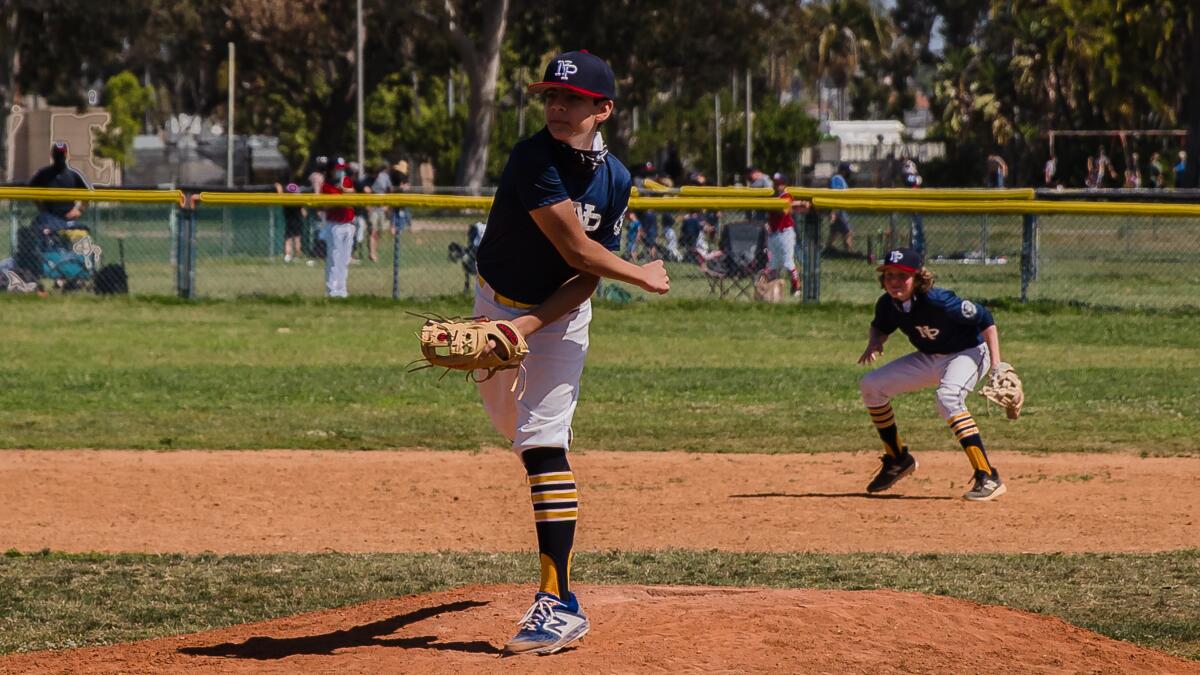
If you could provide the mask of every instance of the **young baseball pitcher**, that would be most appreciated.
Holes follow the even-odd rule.
[[[618,257],[622,220],[630,197],[631,177],[621,162],[608,153],[599,126],[613,114],[615,91],[614,73],[602,59],[585,51],[566,52],[551,60],[542,79],[528,88],[544,97],[546,127],[514,146],[498,187],[477,256],[479,279],[474,307],[475,315],[506,322],[529,342],[522,368],[502,370],[478,384],[484,408],[496,429],[508,439],[523,462],[528,478],[541,563],[541,586],[506,650],[513,653],[552,653],[581,638],[590,625],[569,585],[572,553],[578,510],[577,484],[566,454],[572,439],[571,426],[589,341],[590,299],[602,277],[624,281],[656,293],[667,293],[670,281],[660,260],[639,267]],[[498,340],[490,342],[493,349],[509,349]]]
[[[973,485],[963,498],[974,501],[989,501],[1005,493],[1006,487],[989,461],[978,427],[966,406],[966,397],[990,369],[998,374],[1011,368],[1001,361],[998,333],[991,313],[983,306],[957,297],[952,291],[933,287],[933,274],[924,268],[921,254],[907,248],[889,251],[877,271],[884,294],[877,300],[867,346],[857,363],[866,365],[876,360],[889,336],[899,328],[917,350],[890,362],[863,376],[860,387],[863,399],[884,446],[881,468],[866,489],[872,493],[883,491],[917,469],[917,461],[901,441],[890,400],[898,394],[935,386],[937,408],[962,446],[974,470]]]

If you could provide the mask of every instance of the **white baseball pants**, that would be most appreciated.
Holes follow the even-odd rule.
[[[572,434],[571,425],[579,394],[580,382],[589,343],[589,326],[592,313],[590,300],[526,338],[530,351],[524,361],[524,368],[499,371],[490,379],[477,385],[486,411],[496,429],[512,443],[512,449],[519,454],[526,449],[537,447],[560,447],[569,450]],[[492,319],[511,320],[529,311],[504,305],[496,299],[494,291],[485,283],[477,286],[474,313]],[[485,377],[487,371],[474,371],[477,378]]]

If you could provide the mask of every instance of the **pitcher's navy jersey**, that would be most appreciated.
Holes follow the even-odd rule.
[[[577,273],[564,260],[530,215],[530,211],[566,200],[572,201],[577,215],[588,237],[615,251],[619,249],[622,219],[627,206],[632,182],[628,170],[610,153],[594,172],[587,168],[572,166],[562,153],[566,146],[556,141],[544,127],[540,132],[516,144],[505,167],[488,217],[486,229],[477,256],[478,273],[497,293],[522,303],[538,305]]]
[[[984,306],[959,298],[951,291],[940,288],[934,288],[925,293],[914,293],[909,311],[904,312],[902,305],[885,293],[877,301],[872,326],[881,333],[890,334],[899,328],[920,352],[931,354],[951,354],[980,345],[983,341],[981,332],[994,324],[993,317]]]

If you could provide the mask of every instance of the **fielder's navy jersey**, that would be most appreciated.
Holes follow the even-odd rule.
[[[531,217],[530,211],[566,200],[573,201],[576,214],[588,237],[614,251],[619,249],[622,222],[628,202],[632,182],[628,170],[610,153],[597,169],[574,166],[562,155],[566,146],[553,138],[544,127],[540,132],[516,144],[505,167],[488,217],[486,229],[477,254],[478,273],[497,293],[522,303],[538,305],[578,272],[570,267]]]
[[[882,333],[891,335],[898,327],[920,352],[932,354],[951,354],[977,346],[983,342],[981,332],[994,324],[993,317],[984,306],[960,298],[951,291],[940,288],[934,288],[925,293],[914,293],[909,311],[905,312],[902,305],[885,293],[877,301],[872,326]]]

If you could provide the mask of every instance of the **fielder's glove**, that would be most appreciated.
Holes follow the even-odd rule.
[[[519,367],[530,350],[524,338],[511,322],[500,320],[494,321],[484,317],[475,317],[464,319],[450,319],[435,316],[426,318],[426,322],[418,334],[422,355],[428,363],[418,368],[437,366],[455,370],[467,371],[478,383],[491,378],[497,371]],[[485,353],[489,339],[495,342],[495,348]],[[481,379],[473,374],[478,370],[487,372]]]
[[[1010,364],[1003,362],[992,372],[989,382],[981,388],[980,394],[988,400],[1004,408],[1009,419],[1017,419],[1020,414],[1024,400],[1023,386],[1021,380]]]

